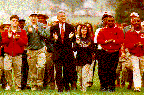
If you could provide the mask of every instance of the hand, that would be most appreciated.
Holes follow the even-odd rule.
[[[14,39],[19,39],[20,37],[20,35],[16,34],[14,37]]]
[[[123,52],[121,55],[121,58],[125,58],[126,56],[125,52],[124,54]]]
[[[54,35],[53,36],[56,41],[58,38],[58,36],[56,32],[52,34]]]
[[[69,38],[71,38],[75,35],[74,34],[72,31],[69,35]]]
[[[140,42],[138,42],[138,46],[142,46],[144,45]]]
[[[110,40],[106,40],[105,43],[109,43],[113,42],[113,39],[108,39]]]
[[[35,28],[36,32],[38,32],[38,28],[40,27],[36,26]]]
[[[76,43],[80,44],[80,38],[78,36],[76,39]]]
[[[34,33],[32,31],[32,27],[28,27],[28,32],[30,33]]]
[[[11,38],[12,36],[12,32],[8,32],[8,38]]]

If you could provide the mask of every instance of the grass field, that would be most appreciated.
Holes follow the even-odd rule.
[[[46,89],[42,91],[31,91],[27,89],[25,90],[23,90],[19,92],[15,92],[14,88],[13,87],[11,91],[5,91],[2,89],[0,89],[0,95],[144,95],[144,88],[140,89],[143,91],[139,92],[133,92],[132,90],[128,90],[127,87],[128,84],[127,83],[125,88],[116,88],[116,92],[100,92],[99,89],[100,87],[98,74],[97,67],[96,65],[96,69],[94,79],[94,84],[91,88],[87,88],[87,91],[86,92],[82,92],[80,91],[80,87],[78,84],[78,90],[74,91],[66,92],[65,91],[62,93],[58,93],[57,90],[50,90],[49,86],[47,89]],[[79,81],[78,82],[79,84]]]

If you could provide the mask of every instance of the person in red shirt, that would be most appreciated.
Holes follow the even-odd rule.
[[[142,91],[140,90],[141,88],[141,80],[142,82],[141,77],[143,72],[144,66],[143,62],[144,60],[144,45],[143,47],[144,43],[144,33],[142,32],[141,25],[141,21],[139,17],[135,17],[133,20],[134,29],[132,31],[132,29],[128,31],[125,35],[125,47],[128,48],[130,55],[129,54],[129,59],[131,63],[130,66],[131,64],[131,68],[133,71],[133,77],[134,87],[134,91],[138,92]]]
[[[11,25],[9,30],[4,30],[6,31],[2,33],[2,42],[4,45],[4,50],[5,54],[3,55],[5,55],[4,60],[4,71],[6,76],[7,84],[5,90],[11,90],[12,84],[13,83],[12,80],[12,66],[14,70],[14,75],[15,79],[14,84],[15,82],[15,87],[16,91],[22,90],[21,89],[21,74],[22,58],[22,54],[24,51],[24,46],[26,46],[28,41],[27,34],[26,36],[26,31],[18,27],[19,22],[18,24],[19,17],[17,15],[13,15],[10,17],[10,21]]]
[[[110,92],[114,92],[115,90],[116,71],[117,65],[118,65],[119,57],[119,51],[121,47],[122,42],[123,44],[124,35],[122,30],[117,27],[115,27],[115,21],[113,16],[109,15],[108,16],[106,21],[107,25],[107,26],[100,30],[99,34],[98,32],[97,43],[100,44],[101,44],[102,49],[104,52],[103,56],[100,57],[102,57],[101,60],[101,65],[97,68],[99,68],[99,75],[101,79],[100,78],[101,88],[100,90],[103,91],[108,91],[108,87]]]

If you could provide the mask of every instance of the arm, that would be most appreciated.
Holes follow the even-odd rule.
[[[43,28],[43,24],[39,24],[38,28],[39,26],[38,30],[38,34],[43,37],[46,38],[48,38],[50,35],[50,27],[49,27],[46,29]]]
[[[8,31],[4,31],[6,32],[2,32],[2,43],[4,44],[8,44],[10,42],[10,38],[8,38]]]

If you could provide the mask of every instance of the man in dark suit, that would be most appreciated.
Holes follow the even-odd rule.
[[[58,87],[58,92],[63,92],[63,88],[65,87],[65,90],[67,91],[71,90],[70,89],[69,83],[71,83],[72,90],[74,88],[76,88],[76,67],[74,63],[74,58],[72,46],[72,42],[76,41],[75,40],[74,31],[74,27],[71,25],[65,22],[66,20],[65,12],[63,11],[59,11],[57,15],[57,19],[59,20],[59,23],[52,27],[51,26],[50,32],[51,30],[50,38],[52,42],[53,44],[54,42],[54,61],[56,68],[56,83]],[[62,65],[63,67],[63,73],[62,70]]]

